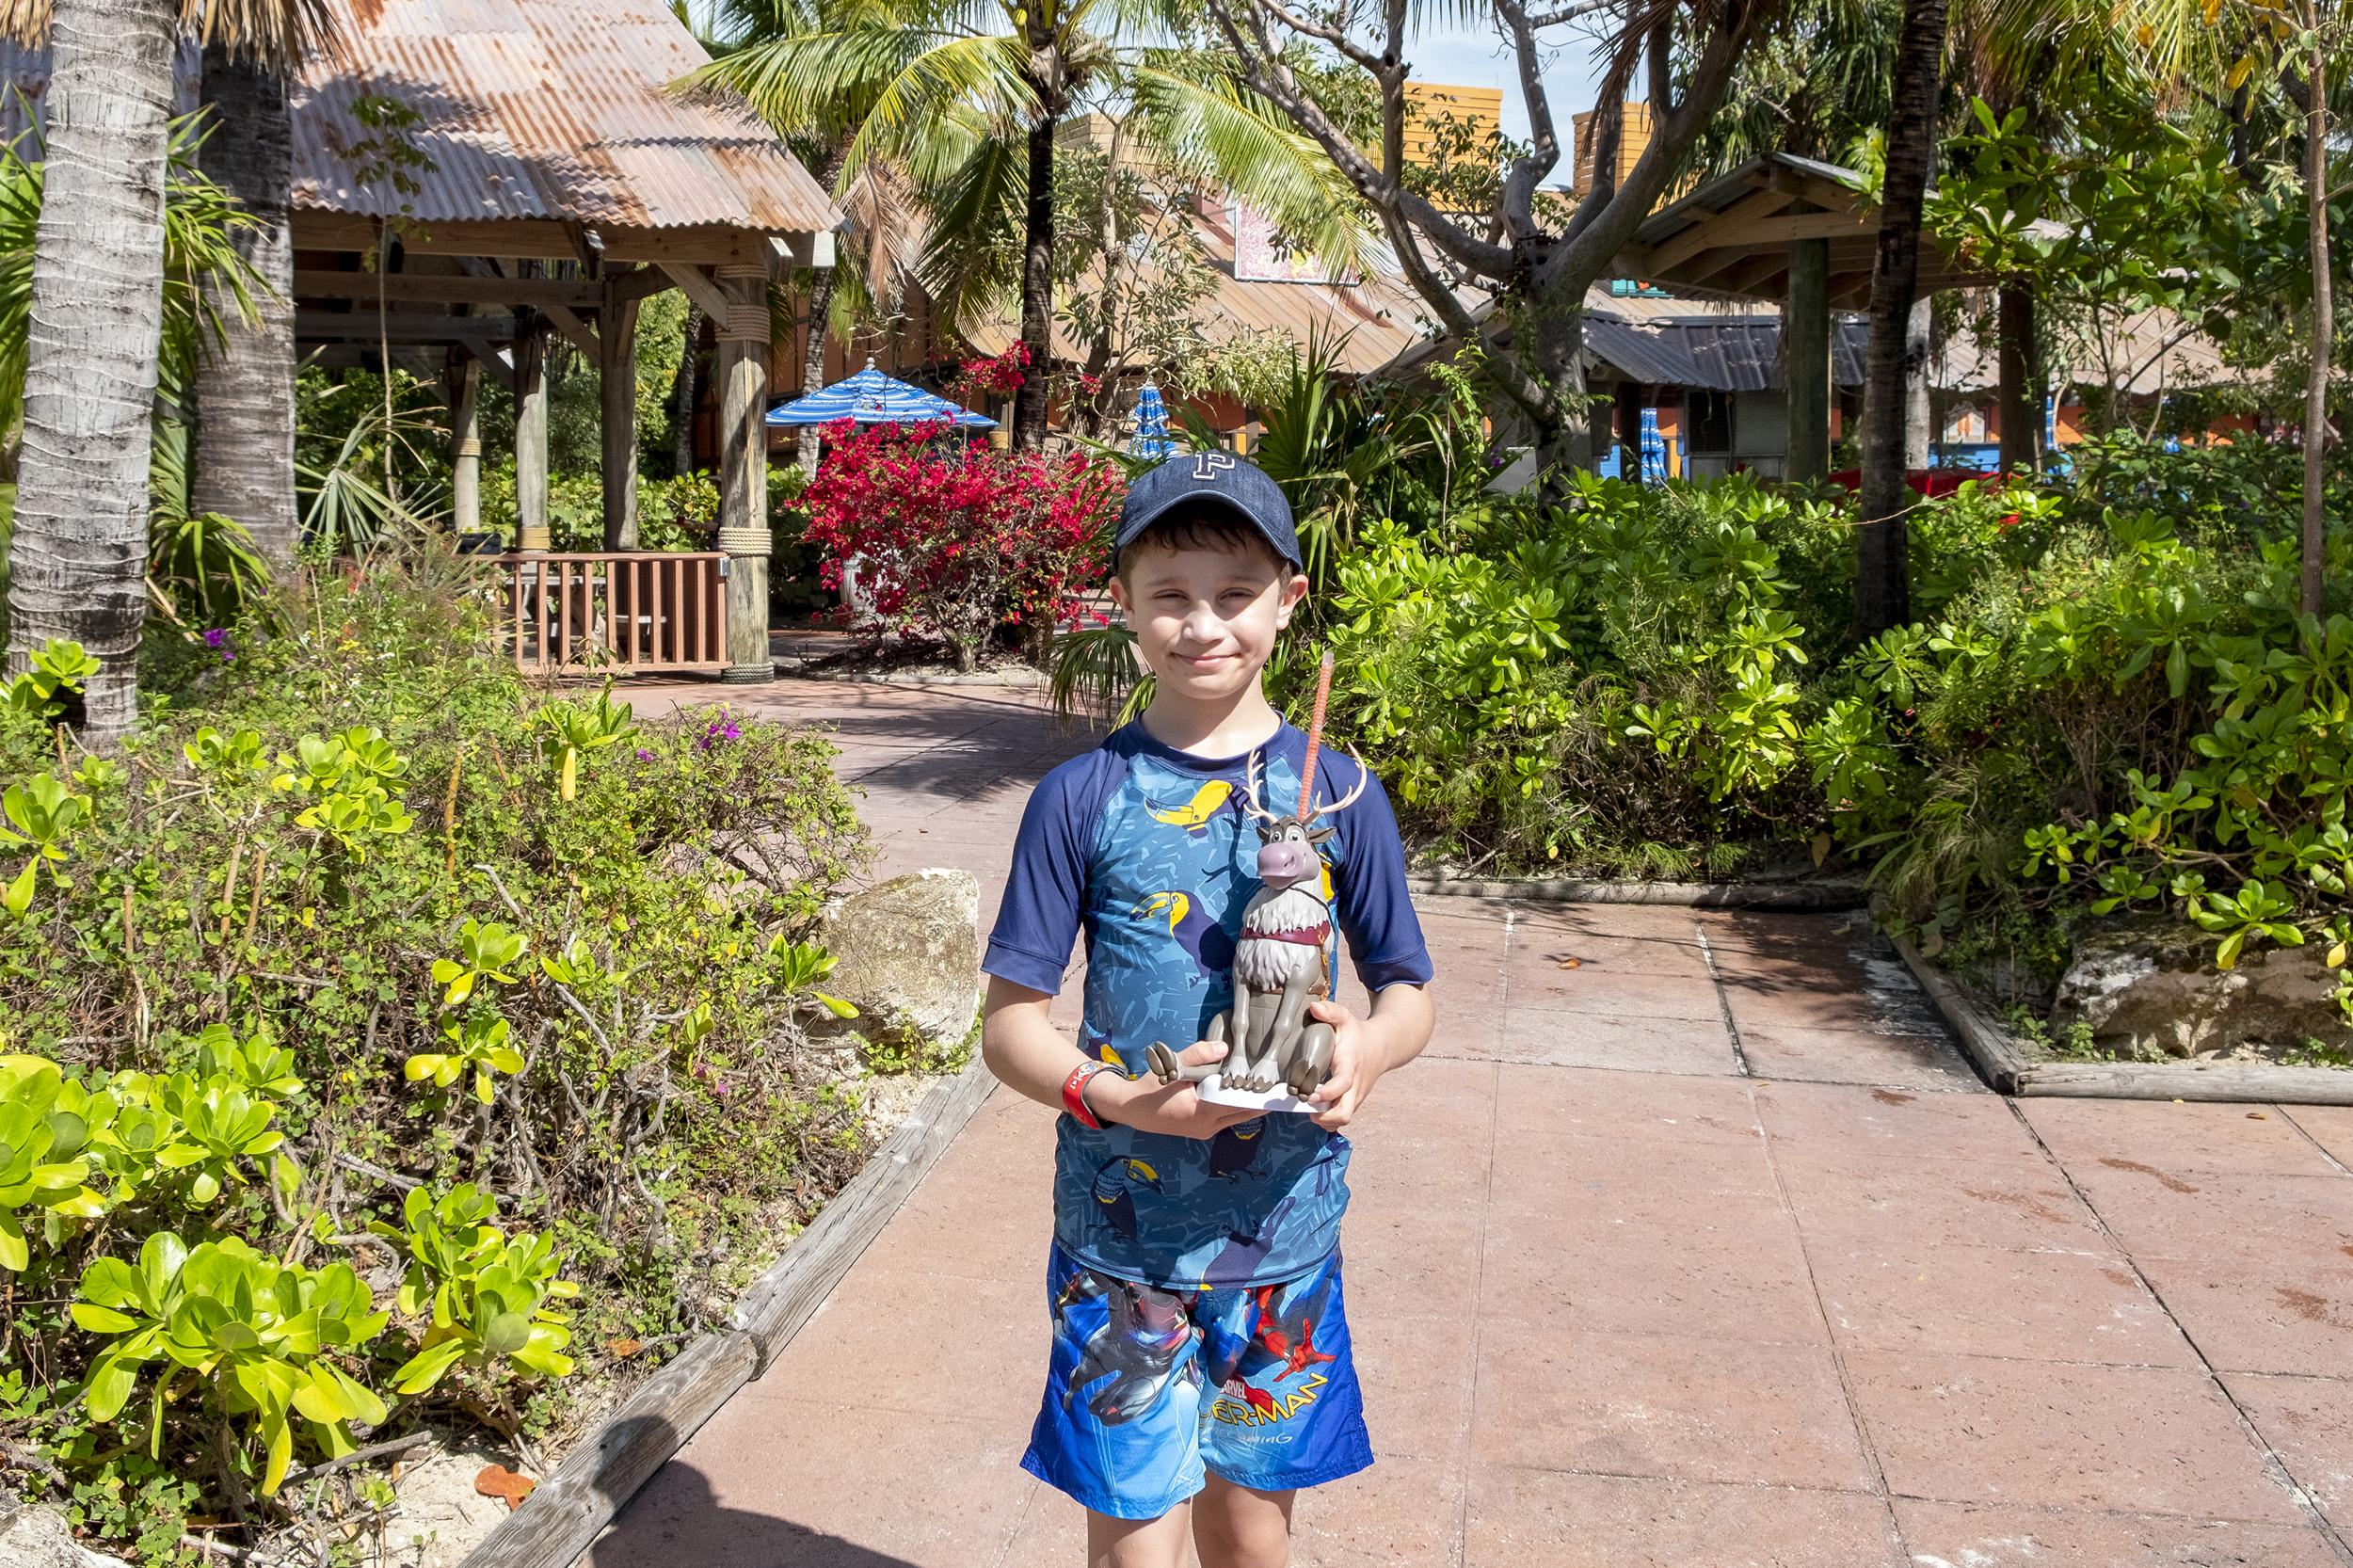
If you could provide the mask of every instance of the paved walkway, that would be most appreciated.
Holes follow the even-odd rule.
[[[1301,1502],[1298,1563],[1772,1566],[2353,1565],[2353,1111],[2002,1098],[1987,1094],[1890,953],[1849,918],[1429,900],[1422,916],[1437,962],[1441,1032],[1425,1060],[1384,1080],[1357,1132],[1346,1240],[1353,1325],[1379,1464]],[[1017,1469],[1043,1376],[1051,1113],[1000,1090],[772,1370],[710,1421],[592,1551],[595,1568],[686,1564],[886,1568],[1080,1562],[1082,1515]],[[997,875],[1030,783],[1084,739],[1058,735],[1025,697],[779,683],[750,705],[840,725],[845,773],[866,784],[886,872],[940,863]]]

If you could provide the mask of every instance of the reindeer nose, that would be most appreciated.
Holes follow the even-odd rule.
[[[1263,845],[1258,854],[1258,871],[1261,881],[1296,881],[1307,876],[1317,858],[1307,845],[1291,840],[1282,840]]]

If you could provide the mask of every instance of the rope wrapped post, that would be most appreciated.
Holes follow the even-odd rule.
[[[765,417],[770,327],[765,269],[752,264],[724,264],[717,268],[718,286],[729,303],[727,317],[714,323],[718,350],[716,398],[720,442],[720,549],[729,556],[726,597],[728,664],[721,678],[727,683],[767,683],[775,679],[768,641],[768,578],[772,542],[766,516],[766,435]]]
[[[518,389],[515,442],[518,526],[517,548],[524,552],[546,552],[552,549],[549,504],[549,452],[547,360],[547,335],[543,329],[536,329],[514,342]]]
[[[1334,672],[1334,654],[1327,648],[1321,656],[1302,776],[1301,796],[1295,816],[1302,822],[1312,822],[1314,779]]]

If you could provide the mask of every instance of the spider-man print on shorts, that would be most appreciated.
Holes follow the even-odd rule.
[[[1096,1512],[1128,1519],[1153,1519],[1201,1490],[1207,1470],[1244,1487],[1272,1492],[1317,1485],[1364,1469],[1373,1462],[1351,1354],[1337,1252],[1304,1277],[1278,1284],[1197,1290],[1167,1290],[1089,1268],[1056,1244],[1049,1252],[1048,1288],[1053,1325],[1051,1369],[1023,1468]]]

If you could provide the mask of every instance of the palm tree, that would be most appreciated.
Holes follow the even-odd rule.
[[[1912,332],[1922,214],[1934,157],[1946,19],[1946,0],[1905,0],[1886,137],[1886,168],[1871,296],[1862,434],[1861,520],[1852,627],[1857,640],[1867,640],[1909,620],[1909,512],[1913,501],[1905,478],[1908,358],[1920,349]]]
[[[24,429],[9,578],[9,666],[50,638],[76,640],[100,662],[85,687],[85,731],[97,740],[125,734],[136,721],[136,656],[145,611],[152,408],[157,384],[165,280],[165,179],[170,143],[174,52],[184,25],[283,69],[329,27],[321,0],[191,0],[192,16],[171,0],[11,0],[0,28],[22,42],[50,45],[45,188],[34,249],[25,366]]]
[[[237,232],[238,248],[263,286],[252,300],[256,317],[250,323],[227,312],[222,340],[200,361],[196,380],[197,416],[189,501],[191,514],[219,513],[243,523],[258,546],[279,563],[291,563],[299,532],[294,463],[296,356],[293,325],[293,261],[289,219],[293,169],[292,129],[285,75],[216,42],[202,52],[202,99],[210,120],[200,154],[202,170],[239,202],[251,221]]]
[[[1178,161],[1210,168],[1220,181],[1339,261],[1362,261],[1362,232],[1344,187],[1315,149],[1224,70],[1204,67],[1204,50],[1138,47],[1120,39],[1152,24],[1189,36],[1183,15],[1100,0],[831,0],[808,29],[749,44],[696,72],[691,80],[740,91],[780,133],[794,136],[854,124],[833,184],[840,197],[876,161],[899,166],[933,209],[933,248],[924,266],[926,286],[953,321],[1002,293],[1017,294],[1022,340],[1032,370],[1017,394],[1012,435],[1016,447],[1037,449],[1047,438],[1053,277],[1055,130],[1067,115],[1097,95],[1114,95],[1141,106],[1154,144]],[[1004,265],[1006,230],[1018,232],[1017,265]]]

